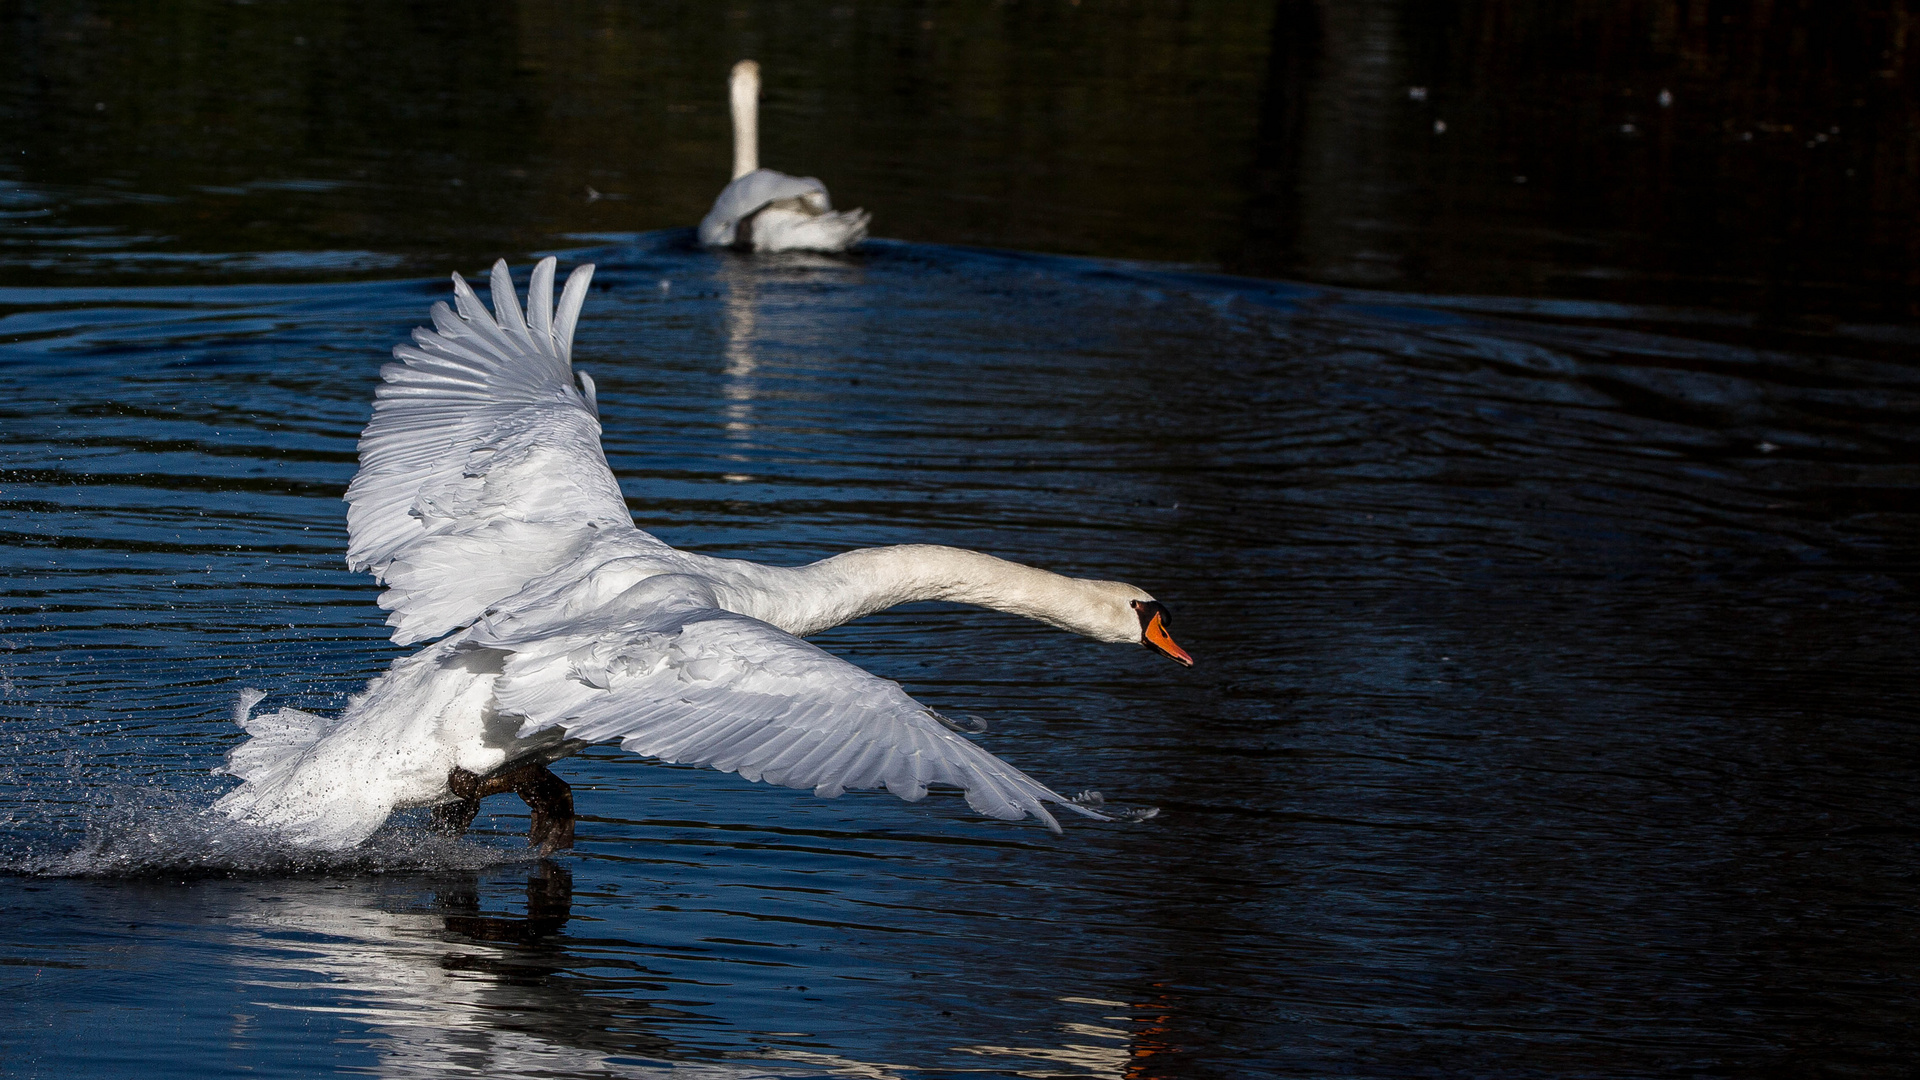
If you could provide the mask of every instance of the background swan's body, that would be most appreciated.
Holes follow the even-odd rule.
[[[834,211],[825,184],[813,177],[798,177],[758,167],[757,107],[760,84],[758,63],[749,60],[736,63],[730,77],[730,99],[735,139],[733,177],[698,227],[699,243],[712,247],[735,247],[760,252],[799,250],[841,252],[866,237],[870,217],[864,210]]]
[[[1099,818],[959,736],[900,688],[801,640],[803,636],[906,601],[941,598],[1018,612],[1106,642],[1143,641],[1187,663],[1165,632],[1165,611],[1142,590],[1120,583],[1072,579],[960,549],[915,545],[854,551],[802,567],[775,567],[678,551],[634,526],[601,450],[594,383],[570,368],[571,339],[592,267],[577,268],[555,307],[551,257],[536,266],[523,316],[504,262],[493,268],[493,316],[456,274],[455,310],[435,304],[434,327],[395,349],[360,445],[361,468],[348,490],[351,565],[382,579],[396,643],[442,640],[397,661],[333,720],[289,708],[254,717],[246,699],[239,720],[253,738],[231,752],[226,770],[244,781],[216,805],[235,818],[278,829],[299,843],[332,848],[356,845],[399,808],[451,802],[455,770],[483,777],[608,740],[664,761],[695,762],[831,797],[848,788],[884,787],[911,802],[935,782],[963,788],[976,811],[1007,820],[1033,814],[1057,831],[1047,801]]]

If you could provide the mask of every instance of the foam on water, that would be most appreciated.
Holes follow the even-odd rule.
[[[268,830],[233,821],[188,797],[162,787],[144,786],[100,786],[91,793],[101,804],[70,809],[69,827],[79,826],[79,842],[49,838],[0,855],[0,871],[44,877],[146,877],[221,874],[261,875],[481,869],[532,860],[524,845],[518,850],[433,832],[416,815],[403,815],[360,846],[344,852],[317,851],[294,844]]]

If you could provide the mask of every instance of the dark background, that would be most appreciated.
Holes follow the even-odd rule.
[[[743,55],[765,63],[764,162],[827,180],[840,204],[873,210],[876,236],[1170,261],[1259,275],[1407,290],[1580,298],[1741,310],[1801,328],[1920,315],[1920,172],[1913,13],[1907,0],[1248,0],[974,0],[962,3],[189,3],[0,3],[0,182],[7,184],[0,282],[31,285],[68,272],[130,279],[388,275],[564,245],[568,236],[692,224],[728,175],[725,70]]]

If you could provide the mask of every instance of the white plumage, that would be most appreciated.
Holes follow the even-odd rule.
[[[841,252],[866,237],[870,218],[865,210],[834,211],[825,185],[816,178],[794,176],[758,167],[757,106],[760,87],[759,66],[752,60],[737,62],[730,75],[730,98],[735,140],[733,176],[697,229],[699,242],[708,247],[735,247],[758,252],[803,251]]]
[[[395,662],[334,720],[292,709],[252,716],[257,695],[243,699],[239,720],[252,737],[230,753],[225,771],[244,781],[216,805],[231,817],[280,830],[298,843],[337,849],[358,844],[398,808],[455,802],[451,773],[491,777],[609,740],[662,761],[695,763],[831,797],[851,788],[883,787],[911,802],[936,783],[962,788],[975,811],[1011,821],[1032,814],[1059,831],[1046,802],[1099,818],[961,737],[900,688],[801,640],[803,636],[912,599],[948,599],[1014,611],[1105,641],[1143,641],[1187,663],[1164,629],[1164,609],[1132,585],[1068,578],[959,549],[914,545],[856,551],[791,569],[680,552],[634,526],[602,451],[593,381],[571,371],[571,340],[593,267],[576,268],[555,307],[551,257],[537,264],[523,315],[504,261],[492,270],[493,315],[456,274],[454,307],[434,305],[433,325],[394,350],[360,444],[361,468],[348,489],[349,563],[388,585],[380,599],[399,644],[441,640]]]

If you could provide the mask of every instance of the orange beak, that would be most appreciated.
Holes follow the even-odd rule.
[[[1143,639],[1148,645],[1186,667],[1192,667],[1194,662],[1190,655],[1174,642],[1165,626],[1165,615],[1155,612],[1144,631]]]

